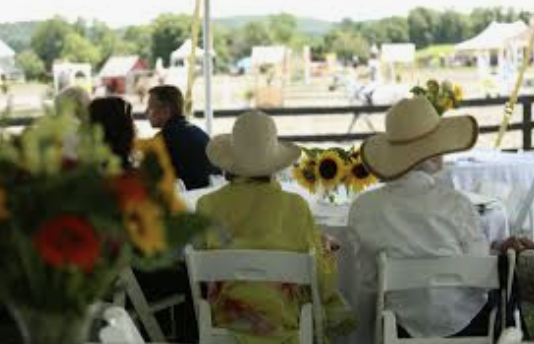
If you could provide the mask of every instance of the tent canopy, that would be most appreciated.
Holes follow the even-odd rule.
[[[180,47],[171,53],[171,61],[186,59],[190,56],[192,49],[192,41],[191,39],[187,39]],[[204,49],[197,47],[195,51],[195,54],[197,59],[201,59],[203,57],[204,53]]]
[[[503,23],[493,22],[484,30],[476,36],[468,40],[458,44],[454,47],[458,51],[469,51],[492,50],[498,50],[504,48],[509,40],[519,35],[528,30],[528,26],[522,21],[517,21],[513,23]]]
[[[15,56],[15,51],[11,48],[4,42],[1,39],[0,41],[0,58],[10,58]]]

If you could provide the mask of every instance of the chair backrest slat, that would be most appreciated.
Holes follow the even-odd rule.
[[[190,258],[193,258],[194,264],[194,270],[189,272],[195,280],[202,282],[231,281],[263,281],[278,282],[298,284],[311,284],[311,276],[312,262],[310,254],[276,251],[244,250],[208,250],[206,251],[190,251]]]
[[[457,287],[495,289],[499,288],[497,256],[478,257],[472,256],[455,256],[453,257],[436,257],[421,259],[388,259],[387,264],[383,264],[384,291],[396,291],[420,288]]]

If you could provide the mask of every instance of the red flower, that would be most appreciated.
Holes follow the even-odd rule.
[[[126,208],[126,205],[130,203],[138,203],[143,201],[148,198],[147,193],[145,186],[142,181],[140,175],[135,173],[130,173],[128,174],[122,175],[112,180],[111,189],[117,194],[121,208]]]
[[[69,215],[52,219],[41,226],[35,238],[35,244],[42,257],[48,264],[59,268],[68,265],[74,265],[86,272],[91,272],[99,254],[100,248],[100,244],[92,226],[80,217]]]

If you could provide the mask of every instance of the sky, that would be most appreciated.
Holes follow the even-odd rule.
[[[468,11],[476,7],[510,6],[520,9],[534,11],[534,0],[528,0],[415,0],[374,0],[368,1],[358,0],[219,0],[211,0],[212,17],[225,17],[237,15],[256,15],[273,14],[284,12],[300,16],[333,21],[338,21],[346,17],[356,20],[376,19],[393,15],[405,15],[412,7],[423,6],[439,9],[451,8],[461,11]],[[53,0],[3,0],[0,4],[0,22],[10,22],[30,20],[41,20],[49,18],[55,15],[60,15],[70,20],[74,20],[78,17],[103,21],[114,27],[136,24],[148,23],[160,14],[167,12],[192,14],[195,0]]]

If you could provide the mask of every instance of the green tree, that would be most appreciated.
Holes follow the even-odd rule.
[[[146,25],[129,26],[124,33],[123,37],[123,41],[127,43],[132,47],[133,51],[130,53],[134,53],[147,60],[148,61],[153,61],[151,48],[152,42],[152,29],[150,25]]]
[[[361,60],[368,60],[370,52],[369,44],[359,32],[349,29],[350,30],[335,28],[326,34],[324,39],[325,45],[325,50],[328,52],[334,52],[340,60],[346,63],[351,63],[356,56]]]
[[[213,31],[214,35],[213,40],[214,49],[216,53],[215,66],[216,70],[221,71],[227,71],[232,61],[237,61],[237,56],[232,55],[232,49],[231,49],[233,42],[232,38],[233,36],[232,31],[224,27],[215,27]]]
[[[438,26],[439,16],[438,12],[427,8],[418,7],[410,11],[408,15],[409,35],[410,41],[416,44],[417,48],[423,48],[436,43],[435,38],[435,31]]]
[[[100,59],[96,63],[98,68],[111,56],[115,54],[124,53],[125,51],[124,45],[122,41],[116,32],[110,28],[104,23],[99,21],[98,21],[93,21],[92,25],[88,28],[86,36],[91,43],[99,48],[100,52]]]
[[[444,44],[451,44],[460,42],[469,38],[471,34],[471,25],[469,19],[466,15],[460,13],[452,10],[446,10],[440,14],[439,24],[437,30],[436,29],[435,43]]]
[[[191,17],[184,15],[164,14],[157,17],[153,24],[151,38],[152,36],[152,57],[154,60],[161,57],[166,65],[168,66],[171,52],[178,48],[185,40],[191,36]]]
[[[252,47],[257,46],[264,45],[270,45],[274,42],[272,37],[270,31],[265,23],[259,21],[255,21],[249,23],[242,29],[238,31],[237,36],[235,43],[235,47],[237,51],[237,56],[241,57],[250,56],[252,51]]]
[[[281,13],[281,14],[270,16],[268,20],[268,29],[272,34],[272,38],[275,43],[291,46],[296,38],[297,34],[297,20],[293,15],[285,13]]]
[[[60,17],[54,17],[54,18],[43,22],[39,24],[34,33],[31,40],[31,47],[43,62],[44,62],[46,70],[50,70],[53,62],[61,56],[67,36],[74,31],[70,24]]]
[[[31,80],[38,79],[42,78],[45,74],[45,65],[43,62],[35,52],[31,50],[26,50],[16,55],[16,62],[19,67],[25,72],[26,78]]]
[[[69,61],[76,62],[84,62],[92,64],[90,65],[95,65],[99,64],[102,59],[100,49],[94,45],[89,41],[76,32],[72,32],[67,35],[64,44],[63,49],[61,53],[61,58]]]

